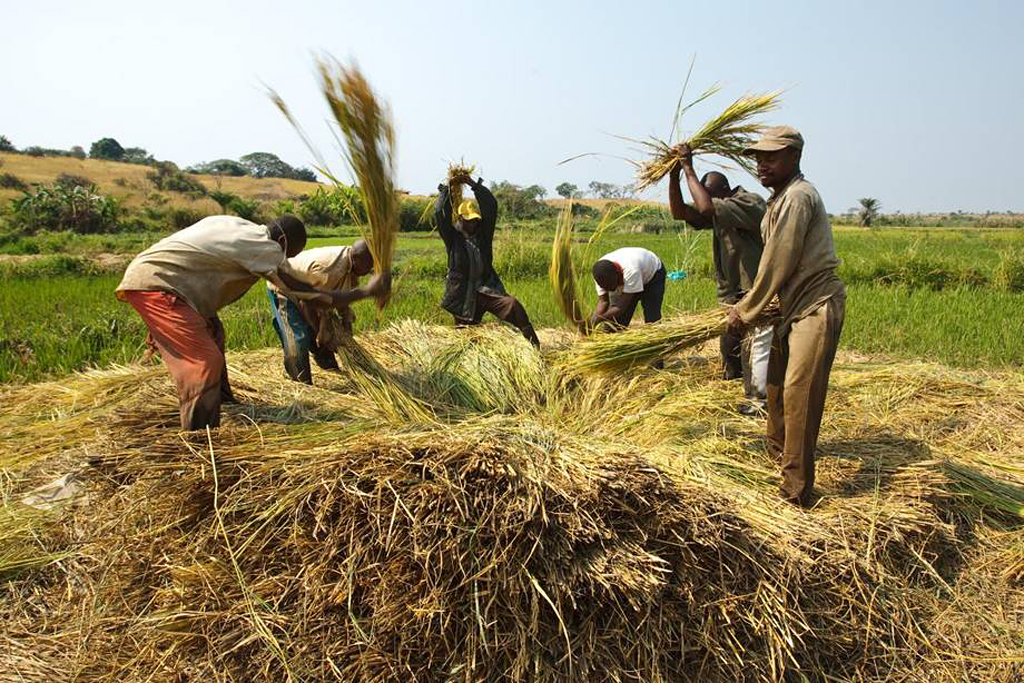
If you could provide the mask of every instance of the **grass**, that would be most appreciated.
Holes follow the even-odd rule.
[[[975,287],[948,285],[934,290],[924,281],[892,286],[877,282],[878,263],[900,264],[900,253],[943,264],[951,273],[976,269],[992,275],[1014,250],[1024,247],[1024,233],[1017,231],[929,230],[873,232],[840,228],[835,235],[842,262],[841,273],[849,287],[848,311],[840,348],[907,358],[929,358],[960,367],[1020,367],[1024,361],[1024,337],[1008,323],[1024,306],[1024,293],[990,285]],[[111,295],[119,277],[112,273],[88,274],[89,261],[53,256],[31,263],[0,263],[5,285],[0,291],[0,383],[21,382],[58,376],[78,369],[130,361],[142,355],[143,326],[135,314]],[[451,324],[439,305],[446,268],[443,247],[436,234],[401,234],[395,256],[395,292],[389,307],[380,313],[364,303],[356,306],[356,332],[378,328],[392,321],[409,317],[432,323]],[[537,328],[567,324],[553,297],[548,277],[552,234],[539,226],[535,229],[499,229],[496,245],[496,267],[510,291],[523,302]],[[665,310],[698,311],[715,305],[709,236],[695,233],[650,235],[613,233],[604,235],[596,246],[642,246],[659,253],[669,270],[686,270],[689,277],[666,287]],[[239,302],[223,311],[230,349],[252,349],[277,345],[262,286],[256,286]],[[309,247],[352,242],[359,230],[353,228],[346,237],[312,237]],[[593,306],[593,288],[581,282],[584,308]],[[100,238],[74,242],[86,256]],[[136,242],[126,242],[130,249],[138,249]]]

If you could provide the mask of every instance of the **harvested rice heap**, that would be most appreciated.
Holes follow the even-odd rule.
[[[228,406],[223,427],[210,433],[178,434],[174,387],[160,366],[135,366],[79,375],[54,384],[6,388],[0,394],[0,459],[5,521],[0,521],[1,575],[0,668],[18,680],[670,681],[699,680],[1018,680],[1024,658],[1020,582],[1024,569],[1024,378],[1020,373],[968,374],[929,364],[885,364],[841,355],[822,433],[817,508],[807,513],[774,500],[778,466],[765,456],[761,422],[735,414],[736,385],[715,379],[714,362],[699,355],[673,359],[666,371],[634,370],[615,377],[567,377],[516,333],[501,326],[459,331],[406,321],[359,341],[390,383],[367,382],[359,363],[340,373],[318,373],[313,388],[285,380],[277,351],[231,354],[228,365],[240,406]],[[30,515],[19,501],[37,485],[76,471],[83,492],[62,506]],[[556,356],[570,335],[548,332],[543,340]]]

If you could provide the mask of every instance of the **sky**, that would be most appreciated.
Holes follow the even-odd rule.
[[[885,212],[1024,210],[1024,140],[1020,126],[1024,113],[1024,4],[1013,0],[844,2],[488,1],[403,2],[178,0],[172,3],[106,1],[1,1],[0,131],[17,146],[71,147],[109,136],[183,165],[259,151],[271,151],[293,165],[311,165],[314,159],[266,96],[266,85],[278,90],[337,171],[344,168],[327,123],[327,111],[313,74],[314,55],[326,52],[358,63],[377,91],[391,102],[398,136],[398,183],[415,194],[433,191],[453,159],[475,163],[484,180],[543,185],[552,196],[557,183],[630,183],[634,169],[623,158],[640,158],[632,145],[615,136],[666,138],[691,58],[696,59],[687,95],[695,96],[716,82],[722,92],[685,116],[680,128],[691,131],[743,93],[786,88],[782,107],[765,121],[796,126],[805,136],[803,172],[818,188],[830,212],[841,213],[866,196],[879,198]],[[732,169],[729,180],[767,195],[754,178]],[[665,182],[643,196],[663,201],[667,195]],[[559,166],[566,157],[599,153]],[[698,158],[697,172],[713,168]]]

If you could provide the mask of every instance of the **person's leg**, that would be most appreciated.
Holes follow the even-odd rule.
[[[515,297],[507,294],[501,295],[486,293],[480,293],[478,297],[478,310],[489,312],[497,318],[518,328],[525,338],[533,344],[539,347],[540,342],[532,325],[525,309]]]
[[[640,301],[644,316],[645,323],[653,323],[662,319],[662,306],[665,292],[666,282],[666,272],[663,265],[652,279],[645,285],[640,297]]]
[[[772,342],[768,367],[766,387],[767,409],[766,442],[768,454],[773,461],[781,462],[785,445],[786,431],[784,395],[784,383],[788,358],[788,337],[779,338],[775,337]]]
[[[181,426],[183,430],[195,430],[219,426],[222,380],[225,363],[223,351],[214,336],[211,322],[203,317],[178,296],[167,292],[128,291],[123,293],[124,298],[141,316],[149,331],[150,336],[175,382],[179,399]]]
[[[811,314],[793,324],[789,337],[790,358],[785,377],[785,409],[786,435],[782,461],[782,494],[786,499],[803,504],[809,503],[815,477],[815,453],[831,367],[835,356],[844,316],[844,302],[841,298],[828,301]]]
[[[222,355],[226,355],[226,337],[224,327],[218,316],[208,319],[208,325],[211,333]],[[220,384],[221,390],[221,402],[231,404],[238,403],[231,388],[228,373],[226,359],[222,371]]]
[[[293,303],[282,295],[268,288],[267,291],[272,310],[274,327],[282,344],[284,356],[284,366],[287,374],[293,380],[312,384],[309,357],[309,342],[312,337],[309,328]]]
[[[753,329],[745,341],[749,349],[746,357],[749,370],[745,370],[745,379],[749,378],[745,386],[747,399],[764,401],[766,394],[767,373],[769,359],[774,333],[772,325],[767,325],[763,327]]]

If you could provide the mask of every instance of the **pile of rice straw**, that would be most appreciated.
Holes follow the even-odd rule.
[[[132,366],[74,376],[57,383],[0,388],[0,491],[10,510],[33,487],[76,466],[88,493],[35,531],[36,550],[61,558],[8,576],[0,593],[0,668],[13,680],[266,680],[452,681],[1019,680],[1024,664],[1024,601],[1020,587],[1024,539],[1024,374],[963,372],[929,363],[884,363],[840,353],[820,438],[817,508],[806,512],[775,500],[779,466],[765,455],[762,422],[735,414],[736,385],[718,379],[712,356],[694,355],[671,371],[568,377],[554,361],[574,335],[543,330],[544,358],[512,329],[488,325],[467,332],[406,321],[358,341],[367,355],[339,373],[317,372],[314,387],[285,380],[278,350],[228,355],[238,406],[226,406],[222,428],[206,433],[179,434],[175,387],[160,366]],[[412,419],[358,374],[383,373],[430,412],[430,420]]]
[[[467,177],[471,177],[476,169],[475,165],[466,165],[463,160],[458,163],[451,163],[448,168],[447,175],[447,181],[449,188],[449,195],[453,219],[456,214],[459,206],[463,200],[463,183],[459,182],[455,182],[455,178]]]

